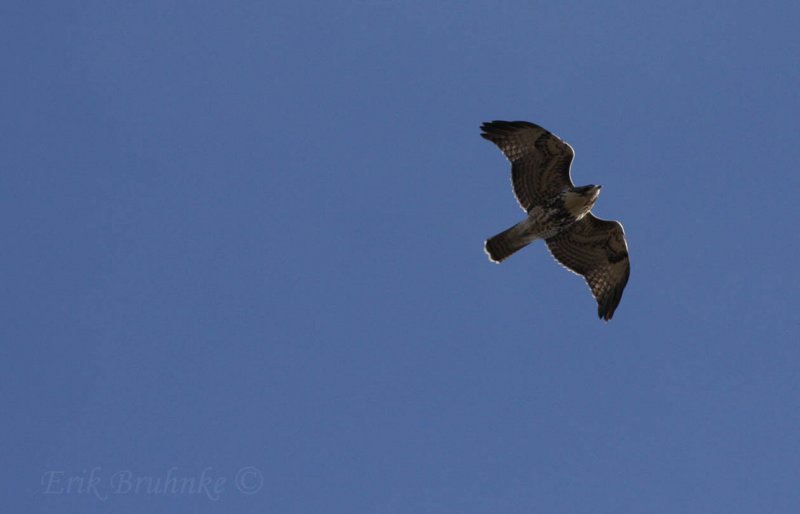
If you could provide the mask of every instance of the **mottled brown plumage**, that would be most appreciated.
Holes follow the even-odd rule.
[[[517,200],[528,216],[525,220],[487,240],[484,248],[492,261],[500,262],[537,239],[545,239],[549,250],[556,260],[568,269],[584,277],[598,305],[598,316],[607,321],[611,319],[620,301],[630,273],[628,253],[623,227],[619,222],[599,219],[590,212],[599,194],[600,186],[575,187],[569,174],[574,152],[570,145],[538,125],[522,121],[494,121],[483,124],[481,136],[497,145],[512,164],[512,185]]]
[[[554,195],[573,185],[570,175],[570,167],[575,154],[571,146],[540,126],[524,121],[507,122],[501,121],[486,122],[480,127],[484,132],[481,136],[497,145],[512,164],[512,183],[515,195],[521,207],[527,212],[534,206],[542,203]]]

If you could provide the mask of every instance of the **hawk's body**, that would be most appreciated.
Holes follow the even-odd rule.
[[[598,315],[605,320],[611,319],[620,300],[630,273],[627,247],[622,226],[619,222],[602,220],[592,215],[590,211],[599,196],[600,186],[574,187],[570,177],[570,166],[575,153],[570,146],[548,131],[531,123],[518,121],[514,122],[495,121],[482,124],[482,136],[496,144],[512,163],[512,184],[519,204],[528,214],[526,219],[486,241],[485,248],[493,262],[500,262],[537,239],[544,239],[552,255],[563,265],[572,271],[584,276],[598,304]]]

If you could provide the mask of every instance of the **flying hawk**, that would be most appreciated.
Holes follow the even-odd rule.
[[[591,185],[575,187],[569,174],[574,153],[571,146],[540,126],[524,121],[492,121],[481,125],[481,136],[497,145],[512,164],[512,186],[519,204],[528,215],[526,219],[485,241],[485,251],[493,262],[499,263],[537,239],[544,239],[551,254],[564,267],[584,277],[598,305],[598,316],[607,321],[611,319],[620,301],[629,277],[630,267],[623,227],[619,222],[603,220],[594,216],[590,211],[597,200],[602,186]]]

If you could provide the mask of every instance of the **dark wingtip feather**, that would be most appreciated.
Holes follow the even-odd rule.
[[[598,305],[598,317],[606,322],[610,320],[613,316],[613,309],[609,310],[607,305],[607,301],[604,301]]]
[[[519,120],[515,121],[494,120],[492,121],[482,123],[480,129],[486,132],[505,132],[517,130],[524,128],[531,128],[542,129],[542,127],[533,123]]]
[[[622,296],[630,276],[630,268],[628,267],[623,278],[610,294],[606,295],[602,300],[598,299],[598,317],[608,322],[613,316],[621,301]],[[626,258],[628,252],[624,252]]]
[[[481,135],[483,138],[490,140],[492,135],[500,135],[504,133],[503,127],[508,122],[500,121],[493,121],[489,122],[485,122],[481,124],[480,128],[482,132]]]
[[[514,134],[515,132],[525,128],[541,128],[529,122],[521,121],[511,121],[495,120],[493,121],[482,123],[480,127],[482,131],[481,136],[482,137],[496,144],[506,138]]]
[[[627,282],[627,278],[625,281],[601,301],[598,301],[598,317],[607,321],[613,318],[615,311],[620,303],[625,284]]]

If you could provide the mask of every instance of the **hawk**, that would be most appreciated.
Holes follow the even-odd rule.
[[[485,241],[485,251],[493,262],[499,263],[537,239],[544,239],[553,257],[567,269],[583,276],[598,304],[598,316],[607,321],[611,319],[620,301],[630,273],[629,257],[623,227],[618,221],[608,221],[596,217],[590,212],[598,198],[601,189],[600,185],[574,186],[569,173],[575,152],[570,145],[540,126],[524,121],[494,121],[481,124],[481,136],[497,145],[512,164],[512,185],[517,200],[528,218]]]

